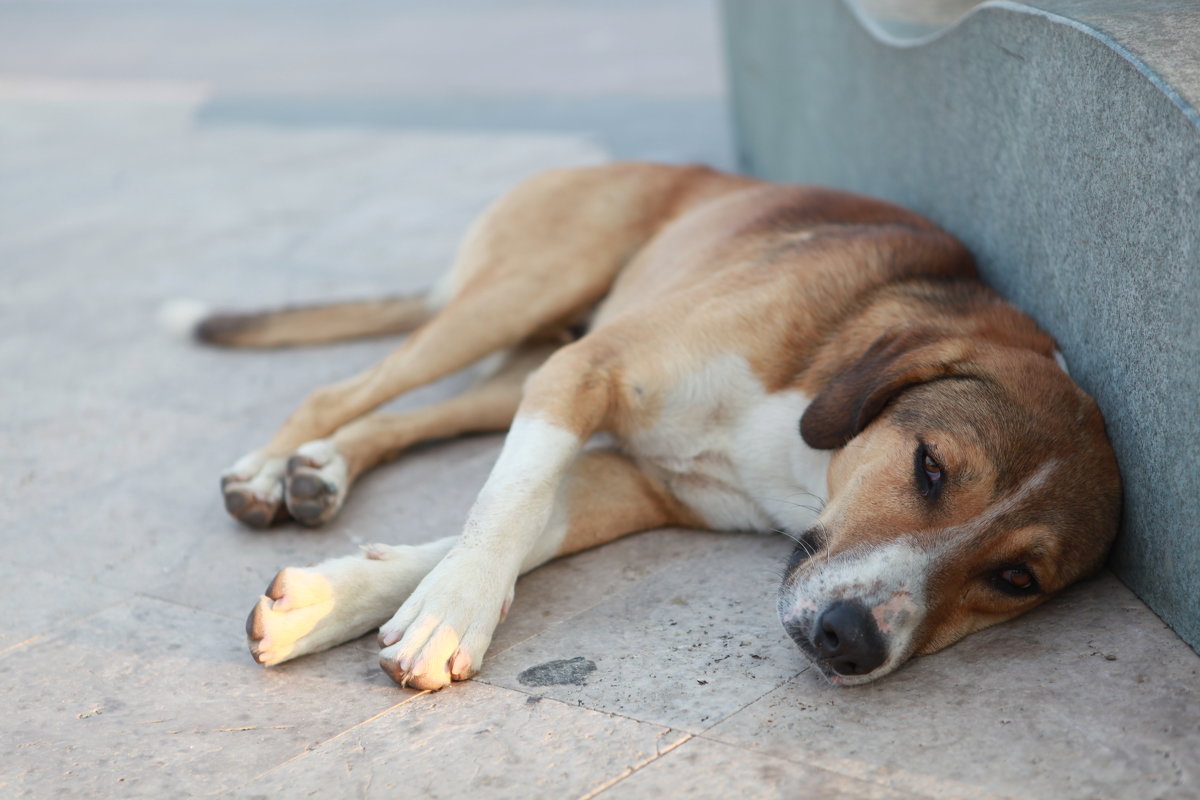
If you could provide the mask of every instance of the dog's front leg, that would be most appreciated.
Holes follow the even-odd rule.
[[[439,689],[453,680],[465,679],[478,671],[494,631],[512,599],[516,577],[559,552],[562,528],[550,525],[559,488],[587,439],[604,424],[610,406],[606,375],[589,357],[583,340],[556,353],[528,382],[526,392],[499,458],[468,517],[461,538],[417,588],[392,619],[380,628],[381,666],[401,685]]]
[[[554,556],[560,543],[547,535],[558,487],[583,443],[572,431],[538,418],[516,419],[498,461],[470,513],[461,538],[417,588],[392,619],[380,628],[381,665],[399,684],[435,689],[477,673],[496,626],[507,612],[519,574]]]

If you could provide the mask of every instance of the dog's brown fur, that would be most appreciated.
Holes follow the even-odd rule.
[[[777,435],[799,447],[833,451],[828,470],[828,503],[804,540],[816,555],[792,560],[780,609],[790,633],[840,682],[862,682],[840,672],[827,641],[811,651],[820,610],[806,610],[821,585],[867,558],[863,553],[898,542],[929,561],[920,579],[920,624],[867,680],[891,670],[912,653],[933,651],[985,625],[1016,615],[1098,567],[1116,530],[1120,494],[1117,470],[1097,407],[1055,363],[1055,342],[1033,322],[981,284],[965,247],[926,219],[888,203],[830,190],[771,184],[702,168],[621,164],[548,173],[527,181],[491,208],[468,234],[453,270],[432,297],[254,315],[220,315],[200,324],[200,338],[232,346],[276,345],[417,329],[398,350],[367,372],[313,393],[265,446],[238,463],[222,480],[226,506],[240,520],[259,527],[288,515],[310,525],[329,519],[357,475],[423,439],[508,427],[514,418],[536,421],[567,444],[562,463],[547,464],[544,491],[503,476],[504,457],[488,486],[515,486],[511,502],[484,492],[462,539],[428,556],[414,586],[372,565],[389,590],[375,589],[364,564],[320,574],[324,592],[378,594],[371,611],[351,620],[320,616],[301,634],[285,634],[282,614],[304,602],[280,587],[315,579],[298,571],[275,584],[250,615],[251,648],[262,663],[273,663],[354,636],[411,596],[384,634],[384,665],[399,682],[435,687],[477,671],[489,636],[414,634],[451,617],[452,595],[477,591],[466,563],[485,550],[495,559],[512,550],[513,574],[478,592],[479,615],[495,613],[518,570],[640,530],[667,525],[711,527],[722,523],[693,498],[730,460],[729,453],[710,453],[678,470],[644,442],[663,434],[677,387],[725,357],[745,364],[763,398],[809,398],[804,415]],[[510,354],[501,369],[466,393],[432,408],[392,416],[368,413],[395,396],[503,350]],[[892,611],[914,601],[911,575],[872,610],[879,629],[908,625]],[[915,442],[936,461],[937,500],[919,497],[912,483]],[[346,466],[341,485],[330,487],[324,459],[306,455],[305,443],[326,438]],[[578,454],[583,441],[600,431],[611,433],[625,450]],[[1026,580],[1014,566],[1036,576],[1036,592],[996,591],[996,577]],[[567,521],[558,534],[547,533],[553,505]],[[753,487],[719,487],[751,497]]]

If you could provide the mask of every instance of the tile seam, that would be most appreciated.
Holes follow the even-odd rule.
[[[592,790],[580,796],[577,800],[591,800],[597,796],[623,781],[645,767],[655,762],[694,738],[696,734],[686,733],[685,735],[662,750],[658,750],[655,754],[627,768],[618,775],[606,781]],[[668,727],[668,731],[673,730]]]
[[[331,743],[345,736],[363,726],[367,725],[426,694],[430,694],[434,690],[423,690],[361,721],[330,737],[310,746],[306,746],[303,751],[273,766],[235,786],[223,790],[208,796],[217,797],[224,797],[268,775],[273,772],[305,757]]]

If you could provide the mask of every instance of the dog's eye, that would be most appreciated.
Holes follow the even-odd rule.
[[[1039,588],[1035,575],[1028,568],[1021,566],[1011,566],[997,571],[993,576],[992,585],[1002,592],[1015,596],[1026,596],[1037,592]]]
[[[944,480],[943,468],[928,450],[925,444],[921,443],[917,449],[915,456],[915,473],[917,488],[922,495],[930,499],[936,499],[940,493]]]
[[[940,481],[942,476],[941,467],[930,455],[926,454],[923,460],[923,464],[925,473],[930,482]]]

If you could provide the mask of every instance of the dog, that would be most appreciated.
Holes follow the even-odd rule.
[[[784,630],[830,682],[860,685],[887,675],[915,654],[932,653],[981,628],[1015,617],[1099,568],[1117,531],[1121,500],[1120,476],[1097,404],[1071,380],[1052,337],[981,283],[967,248],[929,221],[890,203],[829,189],[775,184],[701,167],[621,163],[545,173],[525,181],[491,207],[468,231],[452,270],[425,296],[256,313],[207,315],[192,328],[200,341],[229,346],[275,346],[411,331],[401,346],[372,369],[310,394],[267,444],[237,461],[220,479],[227,511],[258,528],[289,518],[309,526],[330,520],[358,475],[420,441],[471,432],[509,430],[501,452],[459,535],[419,546],[370,545],[363,554],[279,572],[246,620],[254,660],[269,666],[379,630],[381,667],[400,685],[435,690],[475,674],[512,600],[517,576],[548,561],[658,526],[787,533],[797,540],[778,592],[778,611]],[[372,413],[379,405],[411,389],[479,362],[488,366],[471,389],[438,405],[399,414]],[[585,447],[601,432],[611,435],[611,447]],[[794,502],[811,494],[821,505]]]

